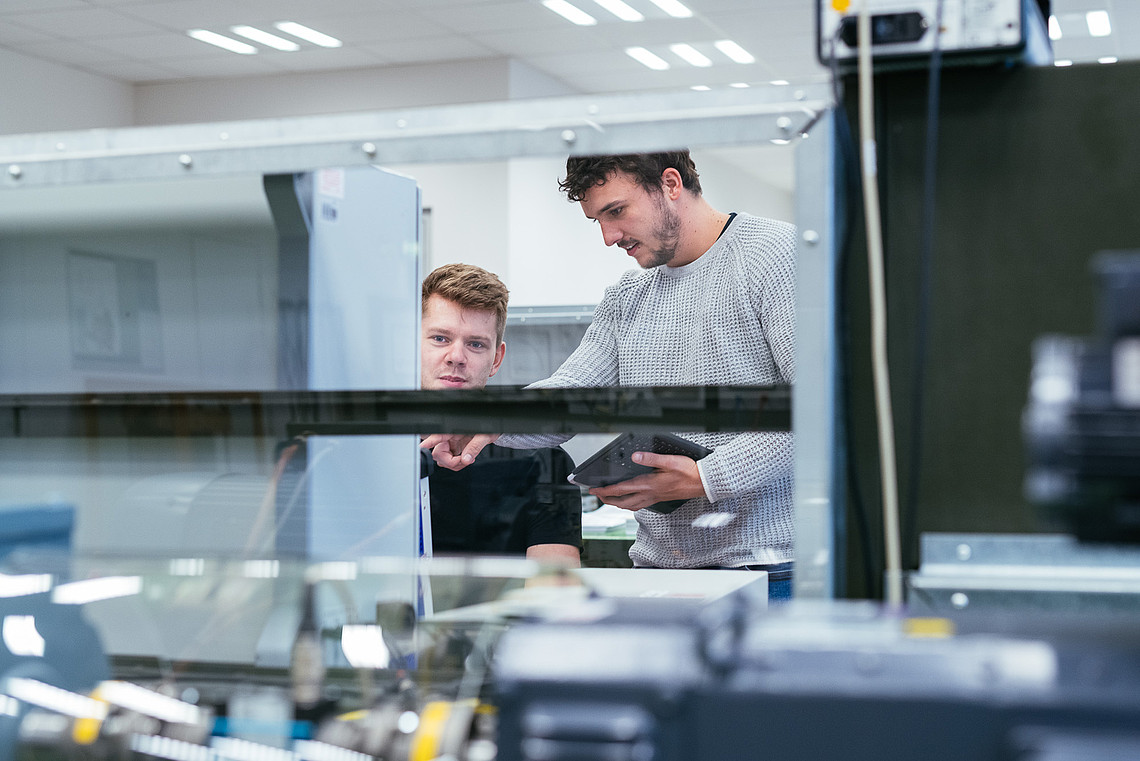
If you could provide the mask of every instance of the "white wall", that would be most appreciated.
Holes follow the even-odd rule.
[[[140,125],[176,124],[328,114],[502,100],[509,98],[509,62],[504,59],[427,64],[394,68],[373,68],[328,72],[296,73],[239,78],[142,84],[135,88],[135,124]]]
[[[80,71],[29,57],[0,48],[0,134],[16,134],[84,129],[98,127],[116,127],[131,126],[133,118],[133,89],[129,84],[90,75]]]
[[[578,205],[569,203],[556,185],[565,172],[565,158],[555,157],[460,164],[406,164],[389,167],[419,180],[425,208],[431,208],[430,253],[424,273],[440,265],[459,261],[481,266],[498,274],[511,290],[511,306],[578,305],[599,303],[606,286],[637,265],[618,249],[604,246],[598,227],[584,217]],[[792,147],[766,146],[747,149],[693,151],[705,195],[713,206],[723,211],[741,211],[793,221]]]
[[[477,265],[496,273],[504,273],[509,265],[507,229],[508,215],[505,201],[508,185],[507,166],[505,162],[467,162],[456,163],[384,165],[384,168],[415,178],[421,187],[423,208],[430,211],[429,229],[425,230],[428,250],[423,266],[424,274],[443,264],[460,262]]]

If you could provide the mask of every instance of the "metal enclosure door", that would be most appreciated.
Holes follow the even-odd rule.
[[[418,389],[420,191],[415,180],[368,166],[314,171],[297,177],[299,191],[308,183],[309,259],[309,328],[308,374],[310,390]],[[361,557],[366,555],[417,556],[418,445],[417,436],[383,436],[313,437],[308,444],[309,511],[303,555],[316,559]]]

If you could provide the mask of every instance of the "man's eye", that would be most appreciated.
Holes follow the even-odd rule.
[[[446,341],[445,337],[437,335],[428,337],[430,341],[438,343],[443,343]]]
[[[474,349],[481,349],[485,347],[485,344],[481,342],[469,342],[469,346]]]

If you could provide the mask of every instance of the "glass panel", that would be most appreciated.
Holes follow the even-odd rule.
[[[368,166],[289,175],[222,177],[33,188],[4,192],[0,210],[0,393],[388,388],[416,387],[419,194],[415,182]]]

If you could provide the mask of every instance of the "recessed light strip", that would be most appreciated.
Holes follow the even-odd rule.
[[[187,35],[198,40],[224,49],[237,54],[248,55],[256,54],[258,51],[256,47],[211,31],[202,29],[191,29],[186,32]]]
[[[283,21],[274,23],[276,29],[297,38],[321,47],[332,48],[339,48],[344,44],[338,39],[298,23],[290,21]]]
[[[597,21],[594,17],[576,7],[565,0],[543,0],[543,5],[550,10],[556,13],[571,22],[578,25],[585,26],[595,25]]]
[[[670,68],[670,64],[666,61],[645,48],[640,46],[636,47],[630,47],[625,49],[626,54],[633,58],[647,67],[654,70],[666,70]]]
[[[742,64],[749,64],[755,62],[755,58],[736,42],[731,40],[719,40],[714,43],[715,47],[734,62]]]
[[[1108,12],[1104,10],[1089,11],[1086,15],[1086,20],[1090,35],[1094,37],[1102,37],[1109,36],[1113,30]]]
[[[693,12],[686,6],[678,0],[651,0],[652,3],[672,17],[679,18],[688,18],[693,16]]]
[[[597,4],[621,20],[629,22],[639,22],[644,20],[644,16],[638,11],[630,6],[622,0],[594,0]]]
[[[670,45],[670,50],[676,55],[691,65],[698,67],[708,67],[712,65],[712,61],[706,56],[697,50],[691,45],[684,43]]]
[[[239,25],[231,27],[233,33],[274,49],[286,52],[295,52],[300,50],[300,45],[294,42],[254,27],[245,25]]]

